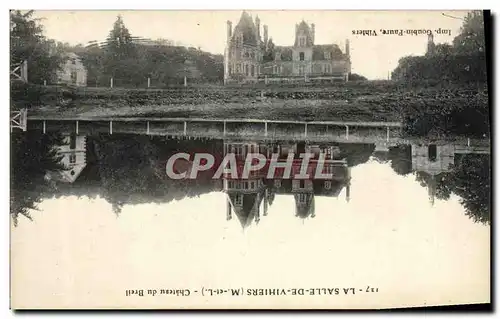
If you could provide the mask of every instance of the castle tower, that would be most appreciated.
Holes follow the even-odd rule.
[[[226,210],[227,208],[226,214],[226,218],[227,220],[231,220],[232,218],[232,209],[231,204],[228,196],[226,200],[227,205]]]
[[[314,44],[315,38],[315,25],[313,22],[311,25],[311,35],[313,44]]]
[[[428,188],[429,204],[430,202],[431,207],[433,207],[434,206],[437,189],[437,184],[435,175],[432,175],[431,180],[429,183]]]
[[[225,52],[224,77],[224,83],[227,84],[232,82],[241,83],[249,83],[256,82],[259,74],[260,48],[261,41],[258,37],[259,32],[254,22],[258,23],[260,29],[260,19],[253,19],[247,12],[243,11],[239,21],[233,29],[231,24],[228,20],[227,25],[227,33],[228,45]]]
[[[427,52],[427,54],[433,54],[434,52],[435,46],[433,34],[431,31],[428,35]]]
[[[260,20],[258,16],[256,16],[255,21],[257,36],[257,40],[260,44],[261,39],[260,32]]]
[[[263,26],[264,30],[264,35],[263,35],[264,37],[263,42],[264,40],[264,45],[267,49],[268,39],[268,26],[266,25]]]
[[[228,20],[227,23],[227,37],[226,42],[229,47],[229,45],[232,35],[232,22]]]

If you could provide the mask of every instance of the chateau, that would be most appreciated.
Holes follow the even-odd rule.
[[[226,48],[224,56],[224,84],[232,83],[281,82],[299,82],[347,80],[351,69],[351,65],[349,49],[349,41],[346,39],[345,53],[335,44],[327,44],[321,45],[315,44],[315,25],[303,21],[295,25],[295,35],[294,44],[289,46],[275,46],[268,36],[268,26],[263,24],[263,39],[261,35],[260,19],[256,17],[254,22],[252,18],[247,12],[243,12],[239,21],[233,30],[231,21],[227,21],[227,33]]]

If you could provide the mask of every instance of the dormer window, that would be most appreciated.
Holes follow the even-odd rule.
[[[306,203],[306,194],[302,193],[300,193],[299,196],[299,203]]]
[[[305,47],[306,43],[306,38],[302,36],[300,37],[299,38],[299,46],[301,47]]]
[[[241,194],[237,194],[235,197],[235,205],[237,206],[241,206],[243,203],[243,195]]]
[[[331,58],[331,52],[325,52],[324,55],[325,60],[330,60]]]

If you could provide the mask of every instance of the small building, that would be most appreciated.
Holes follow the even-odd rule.
[[[87,70],[83,64],[81,58],[76,54],[71,52],[67,52],[65,57],[65,61],[61,69],[57,73],[57,83],[83,87],[87,85]]]
[[[455,147],[451,144],[440,145],[432,144],[426,145],[412,145],[411,149],[412,151],[412,164],[413,170],[425,172],[431,175],[437,175],[441,173],[450,171],[451,166],[454,162],[455,154]]]
[[[71,134],[64,137],[64,144],[57,147],[57,154],[62,157],[60,163],[66,168],[58,171],[51,171],[46,174],[46,179],[61,182],[73,183],[78,177],[86,166],[86,136],[78,136],[75,134]]]

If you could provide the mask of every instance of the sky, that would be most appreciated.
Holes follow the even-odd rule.
[[[317,307],[370,307],[475,303],[489,301],[490,273],[490,227],[474,223],[466,215],[458,197],[453,194],[448,201],[436,200],[434,207],[429,204],[427,190],[416,181],[414,175],[402,176],[395,174],[390,165],[370,161],[352,168],[350,202],[346,202],[344,188],[338,198],[317,196],[315,200],[316,218],[303,220],[294,216],[295,202],[292,195],[277,195],[258,225],[253,224],[243,231],[236,217],[226,221],[226,194],[214,192],[195,197],[158,204],[125,205],[119,217],[115,216],[109,203],[103,199],[71,196],[44,200],[32,214],[33,222],[20,216],[18,227],[11,229],[13,302],[15,306],[55,308],[64,307],[187,307],[191,306],[234,307],[286,305]],[[125,297],[125,289],[136,289],[267,288],[301,288],[354,287],[365,289],[367,285],[380,288],[377,294],[349,296],[255,297],[196,296],[186,297],[161,296],[151,297]]]
[[[351,50],[352,72],[363,75],[370,79],[386,79],[389,72],[393,70],[401,57],[409,55],[422,55],[426,51],[427,35],[381,35],[380,29],[418,29],[433,30],[435,43],[450,43],[458,33],[463,21],[457,18],[465,16],[466,11],[336,11],[330,10],[316,11],[312,10],[294,11],[290,10],[276,11],[248,11],[254,19],[258,15],[262,25],[268,25],[269,35],[277,45],[293,45],[294,39],[295,24],[303,20],[316,25],[315,44],[327,44],[336,43],[344,50],[345,40],[349,38]],[[226,21],[231,20],[234,27],[238,22],[242,11],[148,11],[131,10],[127,11],[37,11],[36,16],[43,19],[42,23],[47,37],[72,44],[83,44],[95,40],[101,41],[106,38],[117,16],[121,15],[126,26],[133,36],[137,36],[154,39],[161,38],[172,40],[183,45],[198,47],[205,51],[223,54],[226,42]],[[352,30],[376,30],[377,36],[352,35]],[[450,30],[449,34],[436,34],[437,29]],[[455,18],[445,16],[441,13],[446,14]]]

